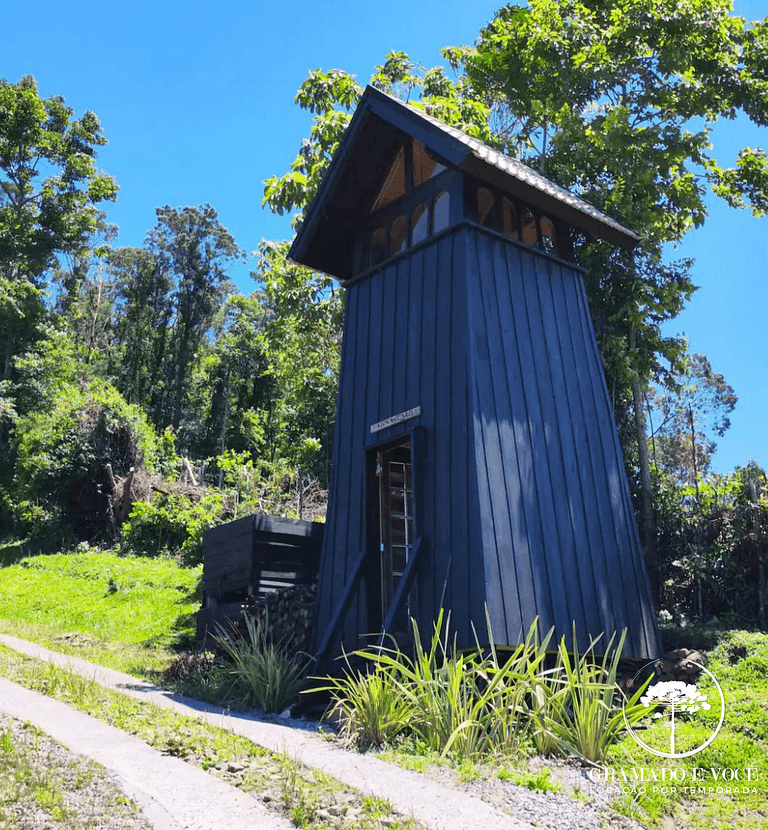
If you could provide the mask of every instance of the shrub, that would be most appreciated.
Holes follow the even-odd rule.
[[[389,742],[406,733],[427,750],[460,760],[486,754],[507,754],[517,749],[525,732],[526,699],[545,656],[550,633],[541,642],[538,637],[538,621],[532,625],[525,642],[508,655],[498,655],[488,625],[489,647],[462,654],[450,640],[449,621],[441,611],[435,624],[429,648],[422,647],[418,627],[412,619],[415,648],[413,659],[396,648],[358,651],[354,655],[373,666],[369,673],[348,674],[340,678],[328,678],[323,690],[331,690],[334,710],[340,715],[342,731],[360,746]]]
[[[616,741],[625,728],[625,716],[631,725],[643,715],[644,707],[638,702],[647,685],[646,681],[621,708],[622,694],[617,684],[617,673],[626,636],[626,629],[613,649],[614,638],[610,640],[601,659],[596,656],[595,649],[599,638],[592,640],[587,651],[580,655],[575,646],[571,655],[563,637],[558,646],[556,669],[538,687],[539,695],[535,715],[538,735],[534,738],[538,749],[545,745],[548,754],[556,754],[556,748],[568,755],[575,755],[589,762],[603,762],[610,745]],[[572,642],[577,642],[575,629]]]
[[[115,476],[125,475],[131,467],[144,466],[151,470],[154,465],[157,439],[142,412],[136,407],[128,404],[116,389],[103,381],[94,381],[85,387],[67,385],[59,391],[49,409],[34,411],[18,419],[14,429],[13,440],[17,455],[14,496],[18,503],[28,505],[23,512],[33,519],[35,526],[24,530],[39,530],[39,523],[59,521],[79,539],[88,540],[112,537],[112,530],[108,504],[110,484],[107,468],[109,463]]]
[[[303,656],[272,641],[267,634],[268,622],[245,615],[245,637],[240,636],[236,631],[229,632],[221,627],[215,639],[232,662],[227,672],[234,679],[229,694],[246,705],[255,705],[267,712],[281,712],[298,698],[308,661]]]
[[[203,557],[203,532],[207,529],[228,520],[224,506],[224,497],[219,493],[208,493],[195,503],[188,496],[181,494],[158,495],[152,502],[139,502],[135,503],[127,521],[123,524],[121,547],[124,552],[140,556],[172,555],[181,557],[183,565],[192,566],[202,563]]]
[[[559,644],[555,668],[543,668],[552,631],[540,640],[537,620],[532,624],[524,642],[508,653],[498,653],[488,621],[488,646],[462,654],[449,637],[449,623],[440,612],[428,648],[422,646],[417,625],[413,619],[414,657],[407,656],[395,647],[355,651],[354,656],[368,663],[369,671],[349,671],[341,677],[325,678],[326,684],[318,690],[331,691],[332,703],[329,711],[338,718],[342,734],[361,748],[391,744],[404,736],[425,750],[457,761],[516,753],[527,741],[544,755],[576,755],[589,762],[601,761],[624,728],[621,692],[615,681],[625,637],[623,633],[614,649],[610,641],[602,658],[595,655],[595,640],[585,654],[570,654],[564,639]],[[625,711],[631,723],[641,715],[644,708],[637,704],[642,688],[627,703]]]

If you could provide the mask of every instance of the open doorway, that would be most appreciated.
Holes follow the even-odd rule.
[[[372,631],[380,630],[390,609],[401,578],[413,551],[414,539],[414,497],[411,439],[405,439],[370,451],[371,472],[369,499],[371,523],[369,527],[370,575],[369,592]],[[396,638],[407,637],[414,591],[412,589],[401,606],[390,631]]]

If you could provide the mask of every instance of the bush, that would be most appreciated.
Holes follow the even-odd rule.
[[[90,541],[113,538],[108,501],[111,484],[106,466],[110,464],[115,477],[123,476],[133,467],[143,466],[150,470],[154,468],[157,440],[142,411],[128,404],[116,389],[103,381],[95,381],[84,387],[67,385],[58,392],[49,409],[34,411],[18,419],[14,429],[13,441],[17,457],[14,498],[18,504],[27,506],[16,514],[26,526],[21,530],[41,533],[44,524],[60,523],[63,532],[70,532],[77,539]]]
[[[404,737],[428,752],[459,760],[513,755],[531,743],[545,755],[574,755],[588,762],[604,761],[606,750],[624,732],[623,697],[616,680],[625,634],[615,643],[610,641],[602,658],[595,654],[596,640],[584,655],[570,654],[563,638],[559,645],[554,669],[543,669],[552,630],[540,641],[537,620],[531,627],[525,640],[510,653],[498,654],[488,624],[488,647],[462,654],[452,643],[441,611],[428,648],[422,648],[417,625],[412,619],[415,648],[413,659],[396,649],[360,650],[353,654],[369,663],[369,671],[349,671],[345,676],[327,678],[322,690],[331,692],[331,711],[339,723],[342,736],[361,748],[391,744]],[[630,722],[642,713],[636,702],[642,689],[625,706]]]
[[[222,629],[215,639],[232,662],[228,672],[233,680],[229,695],[248,706],[255,705],[267,712],[281,712],[298,698],[308,660],[299,654],[271,641],[267,633],[268,623],[246,614],[246,636],[242,637],[236,632],[230,633]]]
[[[181,494],[158,495],[152,502],[136,502],[128,519],[123,526],[121,547],[124,552],[139,556],[171,555],[180,557],[184,565],[193,566],[203,562],[203,531],[231,519],[224,507],[224,497],[218,493],[210,493],[194,503],[189,496]]]

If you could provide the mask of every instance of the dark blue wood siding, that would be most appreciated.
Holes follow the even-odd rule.
[[[617,433],[591,325],[582,277],[575,268],[479,229],[470,230],[466,261],[470,379],[473,397],[474,449],[477,468],[488,608],[497,642],[515,643],[537,615],[544,630],[551,625],[568,637],[575,622],[580,648],[586,648],[591,637],[628,628],[627,655],[655,656],[657,639],[649,588],[630,500]]]
[[[318,588],[318,642],[341,598],[352,565],[366,545],[366,455],[370,449],[419,427],[424,433],[421,528],[429,543],[425,560],[419,563],[411,610],[427,636],[441,603],[449,610],[461,647],[474,644],[473,628],[483,638],[486,604],[497,644],[515,645],[537,615],[544,630],[551,625],[568,638],[575,622],[580,648],[588,646],[588,637],[629,628],[626,654],[639,657],[656,656],[657,632],[619,445],[580,273],[564,263],[465,222],[451,232],[400,257],[348,287],[340,386],[333,454],[331,492]],[[365,582],[360,583],[332,653],[358,648],[371,631]],[[422,415],[371,435],[370,425],[419,405]]]
[[[479,507],[469,494],[475,479],[470,423],[471,396],[468,383],[466,338],[467,322],[465,271],[465,230],[445,235],[384,267],[347,289],[343,351],[332,464],[331,493],[319,580],[316,635],[319,641],[342,594],[348,571],[366,543],[366,452],[419,426],[425,429],[421,527],[429,541],[428,558],[420,564],[411,608],[424,632],[429,633],[441,601],[452,609],[452,621],[463,645],[472,645],[471,621],[483,627],[484,573],[479,534],[470,531],[479,527]],[[365,584],[361,582],[338,639],[348,651],[363,643],[359,636],[370,632]],[[420,405],[421,416],[371,435],[370,425]]]

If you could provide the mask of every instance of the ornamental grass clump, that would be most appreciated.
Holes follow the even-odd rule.
[[[586,652],[579,655],[575,628],[573,634],[573,653],[569,652],[564,636],[558,646],[556,668],[541,677],[532,700],[531,718],[534,724],[533,735],[536,748],[544,754],[559,754],[574,755],[587,762],[598,763],[604,761],[609,747],[618,739],[625,728],[625,721],[634,724],[644,715],[644,707],[639,701],[647,682],[627,700],[617,683],[617,673],[626,636],[626,629],[613,649],[614,637],[609,641],[602,657],[598,657],[595,650],[600,638],[592,639]]]
[[[327,684],[320,689],[332,694],[331,710],[339,722],[342,734],[360,747],[383,746],[406,736],[429,752],[459,760],[493,754],[509,754],[517,749],[525,732],[526,697],[544,659],[551,632],[540,642],[536,622],[531,627],[525,641],[510,654],[500,658],[488,626],[489,646],[483,650],[478,643],[474,652],[462,654],[449,634],[449,618],[440,611],[428,648],[423,646],[417,624],[413,619],[414,656],[410,657],[396,647],[359,650],[353,654],[368,663],[368,671],[349,672],[342,677],[326,678]]]
[[[298,698],[309,662],[303,655],[288,650],[283,644],[274,642],[268,635],[266,620],[256,620],[253,616],[245,615],[245,636],[241,636],[235,631],[228,631],[221,627],[215,639],[232,662],[224,671],[233,679],[228,695],[248,706],[256,706],[267,712],[281,712]]]

